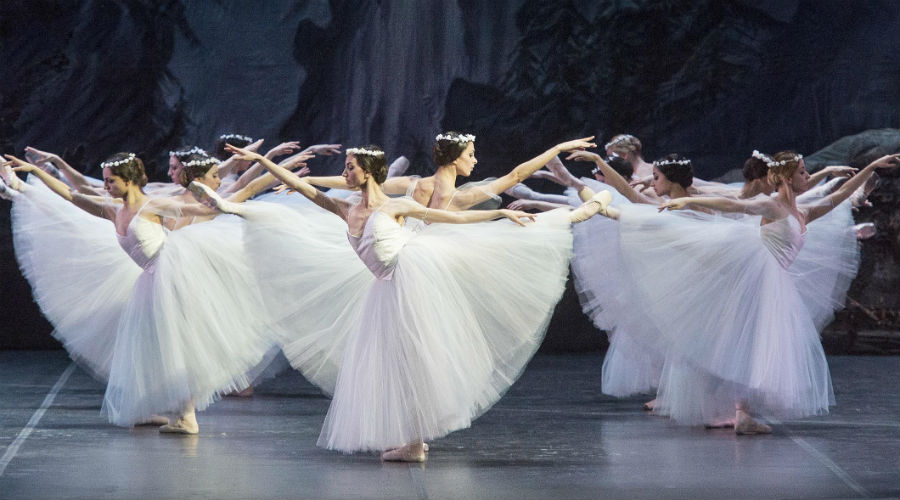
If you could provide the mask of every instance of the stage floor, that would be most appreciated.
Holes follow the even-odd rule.
[[[72,365],[63,351],[0,353],[0,498],[184,499],[189,498],[416,498],[420,499],[487,498],[694,498],[698,499],[811,498],[899,498],[900,486],[900,361],[897,357],[830,356],[837,405],[828,416],[774,424],[772,436],[736,437],[731,431],[676,427],[665,419],[640,411],[641,398],[616,400],[599,392],[600,355],[537,355],[521,379],[497,405],[468,428],[431,443],[430,459],[424,464],[381,463],[376,455],[347,456],[317,448],[315,444],[329,401],[295,372],[287,372],[261,385],[251,399],[226,398],[199,415],[200,435],[188,437],[161,435],[152,427],[125,429],[109,426],[99,414],[103,386]]]

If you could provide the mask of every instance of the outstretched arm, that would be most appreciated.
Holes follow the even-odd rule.
[[[25,147],[26,155],[34,155],[38,161],[50,162],[59,169],[68,182],[76,189],[83,194],[94,195],[100,194],[91,182],[80,172],[74,168],[56,154],[43,151],[30,147]],[[32,160],[32,164],[37,163]]]
[[[50,188],[54,193],[71,202],[78,207],[92,215],[114,221],[116,216],[113,200],[97,196],[83,195],[79,193],[73,193],[67,185],[33,164],[26,162],[11,155],[5,155],[9,161],[4,163],[2,169],[12,165],[15,171],[30,173],[34,175]]]
[[[414,201],[399,197],[388,202],[382,207],[381,211],[395,218],[408,216],[428,222],[462,224],[482,222],[505,217],[520,225],[525,225],[524,220],[534,220],[534,214],[503,209],[495,210],[478,210],[452,211],[428,208]]]
[[[218,167],[220,177],[225,177],[243,161],[245,161],[234,157],[232,157],[220,163]],[[260,139],[248,145],[244,149],[249,151],[256,152],[263,143],[264,139]]]
[[[663,202],[659,207],[659,211],[701,208],[705,208],[722,212],[744,213],[752,215],[760,215],[770,220],[776,220],[786,216],[788,212],[777,200],[767,197],[762,197],[745,200],[720,197],[682,197]]]
[[[847,166],[827,166],[810,175],[807,185],[809,189],[817,185],[822,180],[831,175],[838,177],[851,177],[858,169]]]
[[[876,168],[896,168],[900,163],[900,154],[893,154],[884,156],[874,161],[868,165],[858,173],[848,180],[839,188],[832,193],[813,204],[803,206],[807,211],[807,223],[812,221],[826,214],[853,194],[857,189],[865,184],[874,173]]]
[[[614,188],[633,203],[656,204],[656,201],[645,195],[637,191],[630,185],[628,181],[605,162],[600,156],[595,153],[580,151],[576,151],[569,155],[567,159],[571,159],[577,161],[590,161],[594,162],[603,174],[607,184]],[[585,199],[583,194],[581,199]]]
[[[343,200],[329,197],[301,178],[296,176],[289,170],[254,152],[228,145],[224,148],[240,159],[258,162],[269,171],[272,175],[290,188],[300,193],[321,207],[347,220],[350,204]]]

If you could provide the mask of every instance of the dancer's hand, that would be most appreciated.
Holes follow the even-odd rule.
[[[302,153],[293,156],[286,161],[279,165],[285,168],[291,170],[301,167],[306,167],[306,161],[315,157],[315,154]]]
[[[900,165],[900,154],[889,154],[891,155],[886,155],[876,160],[869,165],[875,168],[894,168]]]
[[[226,144],[224,148],[226,151],[233,154],[235,159],[239,160],[250,161],[258,161],[264,158],[263,156],[258,153],[247,148],[239,148],[230,144]]]
[[[535,221],[535,215],[525,212],[505,209],[501,209],[500,212],[503,216],[522,226],[526,226],[524,220],[528,220]]]
[[[42,151],[32,147],[26,147],[25,150],[26,159],[28,159],[31,163],[48,162],[54,163],[56,161],[60,159],[59,156],[53,153]]]
[[[6,177],[11,171],[20,172],[32,172],[37,170],[40,168],[35,165],[9,154],[4,154],[8,161],[4,161],[0,166],[2,166],[2,171],[0,171],[0,176],[3,176],[3,180],[8,184],[11,182]]]
[[[243,149],[250,151],[256,152],[263,143],[265,139],[258,139],[258,140],[245,146]]]
[[[859,170],[853,167],[845,166],[829,166],[822,169],[826,176],[845,177],[850,177]]]
[[[341,144],[318,144],[307,147],[304,151],[317,155],[323,155],[328,156],[336,154],[341,154]]]
[[[652,183],[653,177],[654,176],[650,175],[639,179],[632,180],[629,182],[629,186],[636,188],[640,187],[642,191]]]
[[[594,136],[591,136],[580,139],[573,140],[558,144],[556,147],[561,152],[574,151],[579,150],[583,150],[589,148],[593,148],[597,146],[595,143],[591,142],[594,138]]]
[[[285,193],[286,194],[292,194],[296,191],[285,184],[281,184],[272,189],[277,194]],[[310,172],[310,168],[305,166],[299,170],[295,173],[298,177],[302,177],[307,176]]]
[[[573,151],[565,158],[568,160],[597,163],[597,161],[603,159],[597,153],[585,151]]]
[[[680,210],[685,208],[690,202],[690,198],[686,197],[676,198],[663,203],[659,206],[658,211],[661,212],[665,210]]]
[[[271,159],[291,153],[299,150],[300,146],[298,141],[290,141],[282,143],[275,147],[266,154],[266,157]]]
[[[532,200],[522,199],[518,199],[509,203],[507,206],[508,209],[518,211],[522,211],[534,208]]]

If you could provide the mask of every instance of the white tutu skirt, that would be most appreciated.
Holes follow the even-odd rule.
[[[106,382],[109,375],[118,321],[141,270],[120,247],[111,222],[88,214],[52,192],[40,181],[30,177],[28,189],[16,197],[11,209],[11,216],[15,254],[23,274],[31,285],[34,300],[54,327],[53,335],[60,341],[73,359],[97,379]]]
[[[367,290],[375,279],[347,242],[346,223],[335,215],[312,204],[288,210],[284,205],[261,202],[246,202],[243,215],[247,221],[244,242],[264,299],[269,325],[277,334],[285,355],[292,366],[327,394],[333,393],[347,337],[357,324]]]
[[[809,223],[806,239],[803,248],[788,269],[797,285],[797,289],[811,315],[819,332],[833,320],[835,311],[843,309],[848,289],[857,273],[860,261],[860,251],[854,224],[851,201],[846,200],[823,216]]]
[[[659,214],[654,206],[627,205],[622,207],[620,233],[623,259],[637,286],[626,290],[632,308],[621,312],[623,324],[633,320],[629,315],[640,315],[643,329],[636,325],[625,330],[640,345],[647,345],[664,354],[666,367],[660,380],[658,412],[671,416],[681,424],[709,423],[733,409],[736,398],[748,401],[754,411],[786,418],[826,413],[834,401],[829,372],[815,324],[796,288],[794,280],[763,243],[757,223],[689,212]]]
[[[605,394],[617,397],[625,397],[641,393],[650,393],[656,389],[663,362],[663,356],[649,346],[642,344],[626,332],[616,333],[628,328],[622,321],[620,311],[627,310],[639,319],[642,315],[635,311],[629,303],[621,301],[626,296],[621,293],[623,289],[635,286],[623,260],[619,237],[619,222],[605,217],[594,217],[572,228],[574,238],[572,268],[575,288],[584,312],[592,321],[596,327],[607,332],[609,344],[602,366],[601,390]],[[612,187],[593,179],[581,178],[583,182],[595,192],[607,190],[613,194],[612,206],[619,208],[631,202]],[[576,206],[583,203],[573,188],[565,191],[571,205]]]
[[[242,229],[244,222],[235,216],[219,216],[213,221],[192,225],[169,233],[156,261],[142,273],[134,284],[118,324],[112,364],[102,409],[112,423],[127,426],[148,420],[154,413],[179,412],[187,401],[192,400],[197,410],[203,410],[221,395],[248,388],[255,370],[275,343],[264,321],[266,317],[255,277],[243,251]]]
[[[491,407],[517,378],[541,342],[551,314],[565,287],[572,240],[567,210],[558,210],[539,215],[536,223],[523,228],[508,221],[464,225],[432,224],[411,235],[398,256],[392,279],[374,281],[366,290],[358,323],[348,339],[334,396],[318,441],[318,446],[348,452],[383,450],[421,439],[429,441],[470,425],[472,420]]]

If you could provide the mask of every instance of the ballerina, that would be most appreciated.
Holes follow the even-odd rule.
[[[33,165],[8,155],[4,166],[17,165],[15,170],[33,174],[59,196],[92,215],[112,221],[121,247],[142,270],[131,282],[131,275],[116,276],[131,285],[127,301],[116,324],[114,347],[108,365],[108,379],[102,410],[115,425],[129,426],[150,420],[158,413],[176,412],[177,421],[160,427],[160,431],[195,435],[198,431],[194,408],[202,410],[222,394],[246,388],[250,382],[246,373],[259,363],[274,342],[263,322],[264,310],[254,278],[246,263],[228,253],[216,230],[207,224],[198,224],[170,233],[162,226],[162,218],[212,214],[211,210],[198,204],[187,205],[167,199],[151,199],[140,189],[146,181],[142,162],[132,153],[118,153],[101,164],[107,191],[115,200],[72,193],[65,184]],[[88,290],[79,285],[78,290],[87,294],[77,299],[96,304],[95,296],[107,294],[106,289]],[[96,274],[90,265],[81,270],[87,279]],[[56,278],[42,274],[39,281]],[[228,273],[217,272],[227,267]]]
[[[604,208],[610,199],[608,193],[601,193],[578,209],[554,211],[538,216],[506,210],[452,212],[426,207],[407,197],[390,199],[381,188],[387,174],[383,151],[374,146],[348,149],[343,176],[347,185],[361,190],[358,204],[330,197],[251,152],[228,148],[243,158],[257,160],[290,187],[345,221],[350,245],[374,277],[362,294],[344,300],[344,314],[356,318],[343,354],[334,394],[318,443],[321,447],[348,452],[380,450],[384,460],[425,461],[425,442],[470,425],[471,421],[490,407],[515,380],[540,343],[547,321],[563,290],[571,242],[570,224],[587,218]],[[216,194],[198,185],[196,189],[205,193],[206,201],[224,211],[246,215],[251,206],[236,206],[217,199]],[[521,225],[524,219],[536,220],[526,229],[504,222],[476,224],[503,216]],[[402,224],[406,217],[433,223],[415,232]],[[541,272],[524,277],[512,269],[541,264]],[[512,306],[497,305],[495,299],[502,289]],[[585,140],[562,144],[565,149],[590,146]]]
[[[632,295],[650,327],[627,330],[666,353],[666,366],[660,380],[656,411],[684,424],[721,423],[731,417],[736,434],[765,434],[772,428],[751,418],[751,408],[787,418],[826,413],[834,401],[827,365],[816,328],[787,270],[803,244],[807,223],[821,217],[852,194],[878,168],[896,167],[900,160],[897,154],[877,159],[833,193],[813,204],[797,204],[796,194],[806,188],[808,176],[801,157],[790,151],[777,154],[768,165],[772,182],[779,187],[777,196],[738,200],[719,197],[689,197],[673,199],[659,206],[659,211],[691,208],[751,214],[762,217],[756,229],[744,219],[731,219],[699,212],[656,214],[637,205],[625,205],[619,210],[609,209],[603,214],[619,218],[624,261],[640,291]]]

